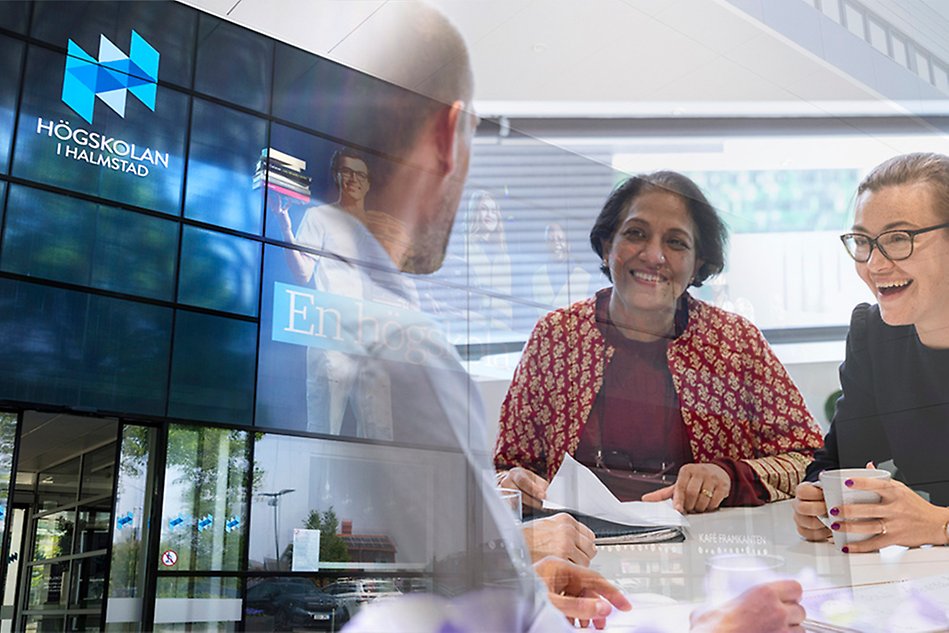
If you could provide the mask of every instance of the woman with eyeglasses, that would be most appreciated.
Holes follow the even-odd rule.
[[[806,480],[815,481],[822,470],[868,465],[893,460],[898,476],[889,481],[855,478],[845,483],[853,489],[871,490],[881,495],[881,503],[827,508],[820,488],[808,482],[798,486],[795,517],[798,532],[809,540],[825,540],[832,533],[817,517],[873,519],[857,523],[834,522],[830,528],[873,535],[867,540],[846,545],[844,552],[867,552],[893,545],[949,544],[949,459],[946,454],[949,443],[949,157],[940,154],[918,153],[895,157],[874,168],[858,186],[853,230],[841,238],[855,264],[857,273],[875,296],[877,305],[860,304],[853,311],[844,362],[840,369],[842,392],[824,447],[808,469]]]
[[[627,179],[610,194],[590,233],[591,245],[602,261],[601,269],[613,285],[594,296],[550,313],[538,322],[525,348],[502,407],[495,460],[500,486],[521,489],[526,506],[539,507],[549,483],[567,453],[591,468],[621,500],[671,501],[680,512],[708,512],[724,505],[755,505],[792,497],[816,448],[821,445],[820,433],[799,392],[757,328],[746,319],[690,297],[687,291],[723,270],[726,227],[695,182],[676,172],[658,172]]]

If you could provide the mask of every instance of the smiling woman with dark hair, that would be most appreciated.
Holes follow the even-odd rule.
[[[682,174],[667,171],[633,177],[620,184],[610,195],[591,230],[591,244],[613,286],[592,297],[548,314],[538,323],[527,344],[502,407],[495,461],[502,486],[520,489],[527,504],[537,507],[566,453],[592,469],[621,500],[659,501],[670,498],[681,512],[708,512],[724,505],[756,505],[791,497],[822,438],[803,398],[757,328],[745,319],[690,297],[687,291],[723,269],[727,229],[698,186]]]

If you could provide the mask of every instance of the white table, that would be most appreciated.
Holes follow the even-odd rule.
[[[895,547],[871,554],[843,554],[830,542],[808,543],[797,535],[793,522],[791,501],[786,501],[755,508],[729,508],[702,515],[690,515],[686,541],[681,543],[613,546],[600,546],[591,566],[632,595],[635,604],[637,594],[661,594],[683,605],[675,608],[655,606],[657,620],[661,610],[676,611],[675,619],[681,623],[683,615],[706,599],[705,580],[706,560],[715,554],[732,553],[781,556],[786,562],[781,575],[801,579],[807,591],[823,587],[848,587],[905,580],[949,573],[949,547],[938,547],[909,549]],[[640,614],[636,621],[651,619],[646,615]],[[611,630],[626,630],[610,626]]]

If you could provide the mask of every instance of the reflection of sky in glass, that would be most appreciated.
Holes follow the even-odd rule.
[[[203,420],[212,420],[230,423],[250,423],[253,406],[253,385],[257,330],[255,323],[179,310],[176,319],[171,391],[168,412],[169,416]]]
[[[91,55],[96,57],[101,35],[105,36],[126,54],[129,50],[130,35],[132,28],[160,53],[159,79],[163,82],[184,86],[191,86],[195,32],[198,12],[181,4],[149,2],[93,2],[69,3],[68,10],[59,2],[25,3],[33,6],[33,16],[30,35],[57,47],[65,48],[70,38]]]
[[[19,87],[19,71],[21,66],[23,45],[20,43],[5,37],[0,36],[0,75],[4,78],[0,85],[0,173],[6,173],[8,168],[9,154],[14,120],[16,99]],[[7,7],[3,7],[5,12]]]
[[[259,234],[262,227],[263,188],[253,189],[252,182],[261,151],[266,145],[267,123],[262,119],[195,99],[194,106],[191,143],[189,156],[187,190],[185,196],[185,216],[194,219],[248,233]]]
[[[0,338],[6,343],[0,350],[0,397],[22,400],[27,393],[33,402],[155,415],[164,413],[171,324],[171,309],[10,280],[0,280]],[[64,341],[82,341],[83,345],[64,345]]]
[[[63,281],[158,299],[172,300],[174,291],[174,274],[178,229],[174,222],[114,207],[96,204],[27,187],[16,186],[11,188],[3,246],[2,266],[5,270],[38,277]]]
[[[181,273],[179,287],[179,301],[192,305],[253,316],[257,313],[257,296],[260,266],[260,247],[259,243],[212,231],[186,226],[183,231]]]
[[[261,112],[269,110],[270,82],[273,60],[273,40],[243,28],[202,13],[199,17],[199,28],[197,54],[195,69],[195,90]]]

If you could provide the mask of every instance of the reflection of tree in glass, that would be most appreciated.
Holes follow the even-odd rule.
[[[350,558],[346,542],[339,534],[339,521],[332,506],[322,513],[317,510],[310,510],[306,519],[303,523],[303,528],[320,531],[320,542],[319,561],[324,562],[350,562]],[[285,550],[282,558],[288,569],[292,564],[293,547],[291,543]]]
[[[116,507],[123,502],[133,505],[141,516],[144,512],[146,501],[146,475],[155,431],[145,427],[126,425],[123,430],[120,461],[119,466]],[[109,584],[109,595],[114,598],[136,598],[144,580],[141,576],[141,566],[145,559],[144,536],[139,527],[125,531],[116,530],[113,542]]]
[[[165,506],[173,499],[180,503],[176,508],[163,507],[161,551],[173,550],[179,555],[175,570],[235,570],[239,568],[246,523],[247,475],[249,456],[248,434],[242,431],[223,429],[171,426],[168,435]],[[190,517],[179,529],[170,530],[168,520],[177,516]],[[233,517],[238,520],[237,528],[226,529],[226,525]]]
[[[733,233],[836,230],[846,227],[850,211],[850,192],[854,190],[859,179],[859,171],[855,169],[778,169],[772,170],[748,170],[684,172],[702,187],[714,204],[719,208]]]
[[[0,413],[0,534],[3,534],[9,490],[9,486],[11,479],[13,452],[16,436],[17,418],[16,414]]]

